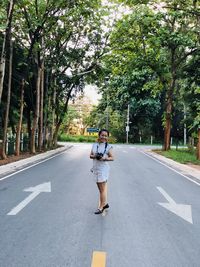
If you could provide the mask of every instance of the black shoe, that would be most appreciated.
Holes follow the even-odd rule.
[[[96,209],[98,210],[93,213],[96,214],[101,214],[103,212],[103,208],[102,210],[100,209]]]
[[[103,207],[103,211],[105,209],[107,209],[109,208],[109,204],[108,203]]]

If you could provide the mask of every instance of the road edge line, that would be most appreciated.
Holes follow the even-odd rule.
[[[139,150],[140,152],[154,160],[161,164],[170,169],[176,173],[177,173],[185,178],[190,181],[194,183],[199,186],[200,186],[200,183],[197,182],[185,175],[171,167],[161,161],[150,155],[145,152],[144,152],[140,150]]]
[[[38,162],[32,164],[30,163],[32,165],[23,168],[17,171],[12,172],[12,173],[5,176],[1,178],[0,177],[0,181],[4,180],[12,176],[28,169],[35,166],[40,164],[53,158],[65,153],[69,148],[72,148],[70,147],[65,150],[61,152],[57,152],[56,155],[51,156]]]

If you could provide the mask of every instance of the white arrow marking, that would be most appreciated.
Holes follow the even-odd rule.
[[[190,223],[193,224],[192,216],[192,212],[191,205],[178,204],[164,191],[161,187],[157,187],[157,188],[163,196],[167,199],[169,203],[157,203],[162,206],[168,210],[174,213],[178,216]]]
[[[31,194],[25,199],[9,212],[7,215],[15,215],[19,212],[29,203],[42,192],[51,192],[51,184],[52,183],[48,182],[35,186],[36,187],[32,187],[22,190],[28,192],[32,192],[32,194]]]

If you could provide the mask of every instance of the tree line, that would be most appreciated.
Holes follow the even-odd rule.
[[[155,136],[162,136],[163,149],[166,150],[170,149],[170,140],[171,134],[177,137],[181,135],[180,130],[183,134],[183,128],[186,128],[188,135],[195,137],[200,141],[200,118],[199,114],[200,104],[200,32],[200,10],[199,1],[194,0],[182,1],[175,0],[169,1],[120,0],[115,2],[119,2],[125,7],[127,11],[122,18],[118,20],[110,37],[110,53],[104,56],[105,75],[102,80],[103,97],[98,110],[106,110],[109,106],[112,118],[111,122],[111,127],[115,127],[115,119],[121,122],[126,120],[127,106],[130,105],[130,133],[133,133],[135,141],[141,133],[147,131]],[[125,136],[125,126],[123,122],[123,130],[118,128],[118,135]],[[197,156],[200,160],[200,143],[198,140],[197,149]]]
[[[105,52],[109,33],[104,31],[103,28],[107,23],[105,19],[106,11],[106,6],[102,7],[100,1],[96,0],[83,1],[79,0],[64,1],[40,0],[31,1],[27,0],[11,1],[4,0],[0,8],[1,19],[0,38],[1,51],[0,72],[0,118],[1,134],[0,139],[2,140],[1,157],[6,159],[6,145],[8,129],[11,129],[16,135],[16,145],[15,154],[19,156],[20,150],[20,135],[23,131],[27,132],[30,140],[29,147],[31,153],[35,153],[38,148],[39,151],[57,146],[57,138],[59,129],[64,117],[67,112],[69,100],[74,98],[78,92],[82,91],[85,84],[98,71],[100,59]]]
[[[90,124],[99,127],[109,121],[112,132],[116,137],[124,136],[125,126],[130,126],[130,133],[134,139],[147,132],[155,136],[163,138],[163,150],[170,150],[170,138],[172,134],[178,136],[185,126],[190,136],[196,136],[200,141],[200,118],[199,114],[200,102],[200,14],[199,1],[195,0],[171,1],[138,0],[88,1],[75,0],[65,1],[40,0],[30,1],[26,0],[8,1],[4,0],[0,8],[1,23],[0,34],[1,55],[0,70],[0,137],[3,141],[1,157],[6,158],[5,148],[8,128],[16,134],[16,155],[19,155],[20,134],[24,131],[28,132],[30,153],[56,146],[59,130],[67,116],[69,100],[75,98],[77,93],[83,91],[86,83],[93,83],[97,85],[102,94],[102,100],[96,109],[91,113]],[[130,125],[123,125],[126,120],[128,105],[130,109]],[[197,157],[200,158],[200,142],[197,146]]]

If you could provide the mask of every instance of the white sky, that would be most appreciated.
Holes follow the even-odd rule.
[[[99,100],[101,99],[101,95],[97,93],[97,88],[95,86],[91,85],[87,85],[84,90],[84,95],[90,99],[94,105],[97,105]]]

